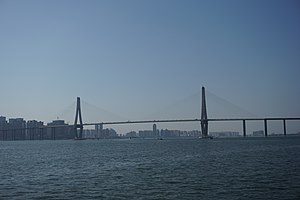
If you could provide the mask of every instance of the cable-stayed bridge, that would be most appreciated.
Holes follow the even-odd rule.
[[[56,125],[55,124],[44,126],[25,127],[4,129],[0,127],[0,139],[7,140],[9,133],[11,136],[11,141],[16,139],[15,135],[18,133],[22,136],[18,139],[26,139],[25,134],[29,135],[29,139],[44,139],[44,134],[50,134],[50,139],[60,139],[56,137],[56,132],[60,130],[67,131],[70,136],[77,140],[83,139],[83,128],[86,126],[95,126],[96,131],[101,133],[103,130],[103,126],[108,125],[136,124],[141,124],[172,123],[199,122],[201,126],[201,130],[202,138],[210,138],[208,130],[209,126],[209,122],[227,122],[232,121],[241,122],[243,130],[243,136],[246,137],[246,121],[262,121],[264,125],[264,135],[268,137],[268,121],[282,121],[283,130],[283,134],[286,135],[287,133],[287,126],[286,122],[291,121],[300,120],[300,117],[270,117],[266,118],[256,117],[226,118],[208,118],[207,114],[206,103],[206,98],[205,89],[203,86],[202,89],[201,117],[202,118],[169,119],[149,120],[131,120],[117,121],[95,122],[83,122],[81,111],[81,104],[80,97],[77,97],[76,110],[75,119],[74,124],[70,125],[66,124],[62,124]]]
[[[209,136],[208,131],[208,123],[211,122],[225,122],[232,121],[241,122],[243,127],[243,135],[245,138],[246,134],[246,122],[249,121],[263,121],[264,123],[264,132],[265,136],[268,136],[268,121],[282,121],[284,135],[288,134],[287,133],[287,130],[286,121],[300,120],[300,117],[270,117],[266,118],[256,117],[249,118],[251,117],[243,118],[207,118],[206,102],[205,89],[206,88],[202,87],[202,99],[201,114],[201,118],[189,119],[174,119],[152,120],[139,120],[117,121],[106,122],[92,123],[85,123],[81,124],[84,126],[97,125],[103,127],[103,125],[109,125],[130,124],[143,124],[148,123],[152,124],[157,123],[174,123],[195,122],[200,122],[201,126],[201,129],[202,137],[205,138]]]

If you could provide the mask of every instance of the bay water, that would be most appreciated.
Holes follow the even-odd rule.
[[[72,140],[12,141],[0,141],[0,199],[229,199],[300,199],[300,137],[287,136],[287,137],[248,138],[200,139],[119,139],[86,140],[78,141]]]

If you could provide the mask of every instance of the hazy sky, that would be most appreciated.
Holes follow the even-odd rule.
[[[258,116],[265,117],[279,117],[300,116],[300,36],[300,1],[250,0],[227,1],[157,0],[138,0],[76,1],[72,0],[58,1],[32,1],[0,0],[0,82],[1,86],[0,115],[42,120],[47,122],[53,119],[73,104],[78,96],[88,103],[127,119],[140,119],[162,111],[167,107],[199,92],[202,85],[209,91]],[[98,120],[84,116],[85,120]],[[72,121],[75,109],[71,106],[72,114]],[[210,112],[208,116],[215,115],[219,114]],[[208,106],[213,107],[212,103],[208,102]]]

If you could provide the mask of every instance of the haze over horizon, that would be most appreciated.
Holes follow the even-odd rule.
[[[259,117],[299,117],[300,113],[299,77],[300,73],[300,2],[295,0],[279,1],[193,1],[159,0],[149,1],[110,1],[74,1],[0,0],[0,71],[1,89],[0,114],[9,118],[22,117],[27,120],[34,119],[49,122],[70,108],[72,114],[67,121],[73,120],[75,109],[70,106],[79,95],[84,101],[129,120],[163,116],[162,111],[167,117],[178,118],[181,112],[183,118],[190,115],[196,118],[200,116],[198,100],[201,86],[205,86],[208,91]],[[221,108],[216,105],[211,95],[207,102],[209,117],[218,116]],[[97,121],[99,117],[93,115],[93,108],[87,106],[85,119]],[[179,110],[175,113],[170,110],[163,112],[173,104]]]

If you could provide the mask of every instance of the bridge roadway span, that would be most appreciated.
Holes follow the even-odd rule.
[[[91,123],[83,123],[82,126],[103,125],[112,125],[131,124],[160,123],[171,123],[192,122],[201,122],[201,119],[195,118],[197,119],[176,119],[156,120],[138,120],[118,121],[103,122]],[[206,120],[209,122],[213,122],[232,121],[287,121],[300,120],[300,117],[274,117],[272,118],[211,118]],[[1,131],[16,130],[25,130],[41,128],[50,128],[69,127],[73,127],[75,126],[71,124],[68,124],[64,125],[54,125],[39,127],[29,127],[23,128],[5,129]]]
[[[287,134],[286,125],[286,121],[295,120],[300,120],[300,118],[298,117],[274,117],[272,118],[216,118],[204,119],[203,121],[207,123],[210,122],[240,121],[244,122],[243,123],[243,135],[245,138],[246,134],[246,121],[264,121],[264,131],[266,137],[268,134],[268,127],[267,122],[270,121],[283,121],[283,131],[285,136]],[[88,123],[82,124],[82,126],[97,125],[111,125],[132,124],[153,123],[168,123],[195,122],[202,122],[202,119],[175,119],[171,120],[149,120],[121,121],[110,122],[92,123]]]
[[[118,121],[106,122],[90,123],[86,123],[82,124],[83,126],[98,125],[102,124],[103,125],[110,125],[129,124],[133,124],[152,123],[171,123],[190,122],[201,122],[201,119],[196,119],[198,118],[194,119],[177,119],[157,120],[136,120],[130,121],[132,120],[124,121]],[[292,120],[300,120],[300,118],[292,117],[276,117],[272,118],[213,118],[207,119],[208,122],[227,121],[272,121],[287,120],[285,121]]]
[[[103,122],[91,123],[83,123],[82,126],[104,125],[114,125],[131,124],[135,124],[156,123],[171,123],[192,122],[201,122],[201,119],[195,118],[197,119],[176,119],[156,120],[138,120],[118,121]],[[275,117],[271,118],[213,118],[207,119],[208,122],[237,121],[287,121],[300,120],[300,117]],[[13,130],[24,130],[30,129],[45,128],[49,128],[70,127],[74,127],[74,125],[67,124],[65,125],[53,125],[42,127],[36,127],[18,128],[14,128]],[[7,129],[3,130],[1,131],[7,131],[12,129]]]
[[[241,121],[243,126],[243,135],[245,138],[246,134],[246,121],[264,121],[264,131],[266,137],[268,134],[268,126],[267,121],[283,121],[283,131],[285,136],[287,134],[286,127],[286,121],[300,120],[300,117],[271,117],[269,118],[213,118],[207,119],[207,122],[216,122],[237,121]],[[129,124],[162,123],[173,123],[194,122],[201,122],[202,120],[197,118],[195,119],[177,119],[155,120],[149,120],[117,121],[108,122],[88,123],[84,123],[80,126],[83,128],[84,126],[103,125],[115,125]],[[40,132],[41,131],[46,128],[50,128],[53,135],[55,135],[55,129],[58,128],[68,127],[72,128],[78,126],[76,125],[72,125],[66,124],[64,125],[57,125],[38,127],[34,127],[18,128],[12,129],[0,130],[0,132],[14,131],[21,130],[29,130],[40,129]]]

